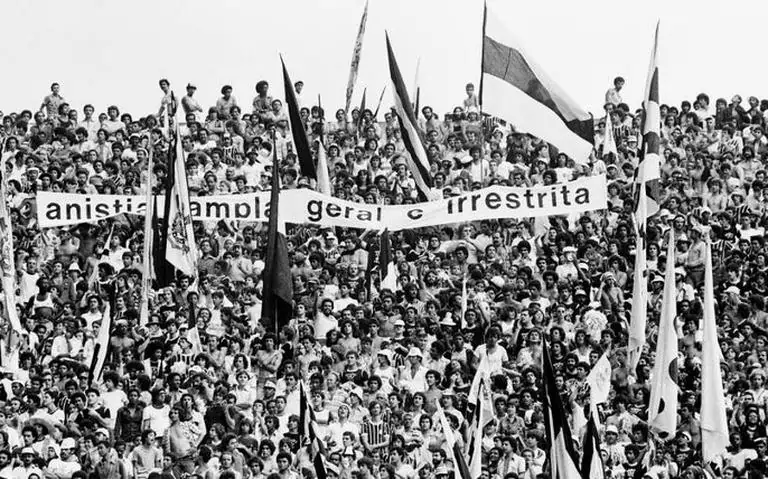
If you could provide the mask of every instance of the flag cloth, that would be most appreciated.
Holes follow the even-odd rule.
[[[165,256],[168,262],[183,274],[193,278],[197,276],[197,266],[198,254],[191,215],[184,153],[180,136],[179,125],[177,120],[176,133],[176,154],[173,160],[169,174],[173,176],[173,186],[170,192],[170,206],[166,222],[167,231]]]
[[[599,426],[600,422],[597,406],[599,404],[608,402],[611,383],[612,368],[606,354],[603,354],[593,367],[586,379],[587,384],[590,386],[590,410],[596,424]]]
[[[472,434],[470,440],[470,446],[467,453],[469,460],[469,467],[470,477],[477,478],[481,477],[482,473],[482,445],[484,430],[488,423],[494,419],[494,410],[487,379],[481,379],[479,384],[477,401],[473,415]]]
[[[634,265],[632,303],[628,343],[628,365],[629,373],[634,376],[646,342],[647,313],[648,299],[648,277],[646,257],[646,211],[645,206],[647,199],[642,190],[638,196],[638,206],[635,216],[637,230],[636,235],[635,261]],[[641,223],[640,218],[643,218]]]
[[[366,108],[367,88],[364,88],[363,95],[362,93],[361,101],[360,105],[358,109],[359,114],[357,122],[355,126],[359,130],[362,125],[363,121],[363,115]]]
[[[436,414],[444,435],[454,467],[458,472],[458,477],[461,479],[473,479],[466,461],[464,454],[456,440],[452,427],[445,414],[444,410],[438,400]],[[473,476],[477,477],[481,476]]]
[[[285,235],[278,216],[279,207],[280,185],[279,164],[274,146],[273,144],[273,170],[271,190],[265,264],[263,279],[263,290],[262,319],[276,331],[291,319],[292,311],[293,289],[292,279]]]
[[[392,252],[390,237],[388,229],[386,229],[381,233],[380,240],[381,243],[379,257],[380,287],[381,290],[388,289],[393,292],[397,290],[397,271],[394,262],[394,256]]]
[[[325,446],[322,440],[318,435],[316,431],[317,426],[314,413],[309,396],[309,392],[302,379],[299,384],[299,441],[302,447],[306,443],[318,479],[325,479],[327,475],[323,458],[325,454]]]
[[[331,196],[332,190],[328,165],[327,160],[326,151],[322,140],[319,141],[317,157],[317,191],[326,195]]]
[[[603,138],[602,147],[602,157],[605,157],[609,154],[613,154],[613,158],[618,158],[618,152],[616,144],[612,121],[610,113],[607,112],[605,122],[605,134]]]
[[[187,330],[186,337],[191,345],[191,350],[192,354],[196,355],[202,353],[202,346],[201,339],[199,333],[198,327],[195,326]]]
[[[426,201],[432,196],[430,190],[433,185],[430,169],[430,165],[424,145],[417,126],[412,106],[387,33],[386,40],[391,80],[393,85],[394,106],[397,114],[402,138],[408,155],[404,155],[405,159],[415,183],[421,200]]]
[[[529,133],[552,144],[577,162],[585,160],[592,152],[594,140],[594,124],[592,116],[575,104],[559,86],[534,62],[532,57],[524,52],[517,40],[500,21],[500,17],[496,15],[486,6],[484,14],[482,58],[482,71],[479,100],[484,113],[502,118],[513,124],[517,130]]]
[[[711,247],[711,242],[706,240],[703,310],[702,368],[702,392],[700,416],[703,458],[705,462],[711,462],[729,446],[729,431],[727,421],[725,399],[720,364],[722,353],[719,345],[715,312],[714,286]]]
[[[678,339],[674,322],[676,317],[676,289],[674,260],[675,256],[675,244],[674,231],[670,229],[666,262],[665,281],[653,372],[651,382],[648,424],[660,432],[670,435],[674,435],[676,430],[678,399],[677,370],[678,350]]]
[[[414,111],[414,115],[417,120],[419,116],[420,92],[420,66],[421,60],[420,56],[417,60],[416,71],[414,81],[413,91],[415,92]]]
[[[581,469],[582,479],[602,479],[605,477],[604,472],[604,467],[600,452],[600,444],[598,430],[595,416],[591,414],[587,424],[587,431],[584,439],[583,446]]]
[[[637,168],[635,181],[639,194],[647,196],[647,217],[653,216],[659,211],[660,167],[661,158],[660,153],[660,127],[659,72],[657,60],[659,24],[657,23],[643,103],[641,157]]]
[[[306,130],[300,115],[300,110],[293,84],[291,80],[284,62],[281,55],[281,60],[283,76],[286,102],[290,121],[290,129],[296,154],[298,158],[301,175],[308,178],[313,179],[317,179],[317,174],[310,149]]]
[[[15,258],[13,239],[12,221],[8,209],[7,182],[7,173],[3,167],[0,180],[0,273],[2,276],[2,283],[4,298],[6,316],[12,329],[20,335],[22,334],[22,328],[16,307],[17,305],[16,292],[17,288]],[[2,147],[6,144],[3,142]]]
[[[155,218],[155,211],[156,203],[152,189],[153,161],[153,150],[155,149],[150,147],[148,152],[147,173],[146,201],[145,204],[147,209],[145,215],[143,249],[143,261],[142,290],[141,305],[139,319],[140,325],[143,326],[148,322],[149,316],[149,294],[155,274],[152,260],[153,230],[153,221]]]
[[[93,355],[89,371],[89,384],[97,384],[101,382],[104,366],[108,354],[110,342],[110,337],[112,326],[111,303],[107,302],[102,316],[102,320],[94,347]]]
[[[373,114],[374,119],[376,119],[382,103],[384,94],[385,94],[387,86],[385,85],[382,91],[378,100],[376,108]]]
[[[573,447],[573,439],[559,392],[555,384],[555,375],[550,356],[548,346],[545,341],[543,345],[543,382],[542,395],[543,411],[549,448],[548,455],[550,463],[550,478],[555,479],[572,479],[581,478],[577,465],[577,457]]]
[[[366,0],[366,2],[360,23],[355,43],[350,67],[350,71],[346,91],[345,116],[348,114],[352,96],[357,78],[363,43],[367,20],[368,8],[368,1]]]

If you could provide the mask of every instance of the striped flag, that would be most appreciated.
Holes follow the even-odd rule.
[[[89,371],[89,384],[100,383],[102,378],[103,370],[109,350],[112,327],[111,300],[105,303],[105,308],[102,315],[102,319],[94,346],[93,354]]]
[[[403,141],[408,155],[403,155],[415,182],[421,200],[426,201],[434,196],[431,192],[433,183],[430,171],[430,165],[424,145],[418,129],[413,109],[387,33],[386,41],[391,79],[393,87],[394,104],[398,119]]]
[[[482,58],[482,73],[480,87],[480,102],[484,113],[502,118],[513,124],[517,130],[527,132],[552,144],[577,162],[585,161],[592,151],[594,140],[594,124],[592,116],[578,106],[567,95],[534,61],[532,57],[524,52],[517,40],[500,21],[500,17],[496,15],[486,6],[484,14]]]
[[[12,223],[8,208],[7,183],[7,174],[3,165],[0,181],[0,273],[2,276],[2,283],[6,315],[12,329],[21,335],[23,330],[20,321],[16,307],[17,305],[16,292],[17,288],[15,259],[14,252]],[[5,147],[5,141],[1,145]]]
[[[659,197],[660,165],[661,161],[660,150],[660,126],[659,73],[657,60],[659,24],[657,23],[643,103],[642,138],[641,158],[638,164],[635,181],[637,188],[638,196],[647,196],[646,217],[636,219],[644,223],[645,219],[656,214],[659,210],[658,201]]]
[[[367,21],[368,7],[368,0],[366,2],[360,23],[355,43],[350,67],[350,71],[346,91],[345,116],[348,114],[352,96],[353,96],[354,87],[357,79],[365,30]]]
[[[147,184],[145,204],[145,217],[143,247],[143,260],[142,293],[139,319],[140,325],[144,325],[148,322],[149,316],[149,294],[154,276],[154,270],[152,262],[153,228],[153,221],[155,218],[155,208],[156,204],[152,189],[153,161],[153,154],[154,148],[150,147],[148,152],[147,177]]]
[[[582,479],[605,479],[604,468],[600,452],[600,444],[598,431],[594,413],[592,413],[587,423],[587,431],[584,440],[581,468]]]
[[[313,408],[312,408],[308,391],[302,379],[299,384],[300,389],[299,394],[299,440],[302,445],[306,440],[309,453],[312,459],[313,464],[318,479],[324,479],[328,476],[325,467],[324,458],[326,451],[325,445],[317,433],[317,425]]]
[[[182,146],[179,128],[179,122],[176,121],[176,154],[173,158],[169,175],[173,177],[173,183],[166,201],[169,201],[165,224],[167,228],[166,237],[166,249],[165,256],[167,261],[178,270],[184,274],[193,278],[197,276],[197,266],[198,254],[191,215],[185,162],[186,158]]]
[[[317,173],[313,162],[306,131],[302,119],[300,115],[300,111],[293,84],[291,80],[283,59],[281,55],[281,60],[283,75],[286,102],[288,109],[290,124],[290,129],[299,163],[301,175],[311,179],[317,179]]]
[[[555,376],[549,352],[548,346],[545,341],[543,345],[543,383],[542,394],[543,410],[549,447],[548,457],[550,462],[550,478],[555,479],[581,479],[577,464],[577,456],[573,446],[573,439],[559,392],[555,384]]]
[[[628,344],[628,367],[631,375],[635,376],[638,363],[646,343],[648,292],[648,276],[646,258],[646,246],[645,221],[637,225],[635,259],[634,265],[632,303]],[[638,198],[639,202],[636,215],[643,218],[646,210],[645,206],[647,199],[642,193]]]
[[[273,165],[270,204],[270,213],[268,225],[265,264],[263,275],[263,289],[262,318],[276,330],[283,324],[287,324],[292,317],[293,285],[284,227],[284,223],[279,220],[280,174],[279,164],[273,138]]]
[[[322,140],[319,142],[317,156],[317,183],[316,187],[318,192],[331,196],[332,190],[330,179],[330,176],[325,148]]]
[[[393,292],[397,290],[397,270],[394,261],[394,256],[392,250],[389,232],[387,228],[381,233],[380,240],[381,243],[379,257],[380,287],[382,289],[388,289]]]
[[[710,241],[706,241],[703,310],[702,367],[702,391],[700,419],[701,427],[703,460],[710,463],[719,455],[725,452],[729,443],[729,431],[727,422],[725,398],[720,366],[722,355],[718,340],[715,307],[714,288],[711,246]]]
[[[438,400],[436,415],[443,431],[448,448],[450,452],[451,459],[460,479],[472,479],[479,476],[472,476],[463,453],[456,440],[453,429],[445,414],[444,410]]]
[[[651,379],[650,398],[648,424],[663,434],[674,435],[676,430],[678,399],[677,370],[678,350],[678,339],[674,322],[676,317],[676,297],[677,293],[675,277],[675,244],[674,231],[670,230],[669,235],[663,296],[653,372]]]
[[[618,158],[618,152],[616,144],[612,121],[610,113],[607,113],[605,120],[605,133],[603,138],[602,147],[602,157],[605,157],[609,154],[613,154],[613,158]]]

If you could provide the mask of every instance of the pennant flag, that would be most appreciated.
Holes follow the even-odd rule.
[[[590,411],[598,427],[600,422],[597,406],[599,404],[608,402],[609,394],[611,383],[612,368],[606,354],[603,354],[599,360],[595,364],[586,379],[586,383],[590,385]]]
[[[605,120],[605,134],[603,138],[602,147],[602,157],[604,158],[609,154],[613,154],[613,158],[618,158],[618,152],[616,144],[611,115],[607,112]]]
[[[349,109],[355,85],[357,79],[361,53],[367,20],[368,8],[368,1],[366,0],[366,2],[360,23],[355,43],[350,67],[350,71],[346,91],[345,116],[349,113]]]
[[[550,474],[551,479],[581,479],[577,465],[577,457],[573,447],[573,439],[559,392],[555,384],[555,375],[546,341],[543,345],[543,386],[542,393],[543,409],[549,446]]]
[[[678,339],[674,322],[676,317],[676,289],[674,260],[675,256],[675,244],[674,231],[670,230],[666,263],[665,280],[661,313],[651,385],[648,423],[662,434],[674,435],[676,430],[678,401],[677,369],[678,349]]]
[[[102,379],[103,369],[108,353],[110,342],[110,337],[112,326],[111,303],[107,302],[102,316],[102,320],[94,347],[93,355],[89,371],[89,384],[100,383]]]
[[[298,157],[301,175],[311,179],[317,179],[317,174],[313,162],[306,131],[301,117],[298,102],[294,88],[283,59],[281,55],[281,61],[283,73],[284,86],[290,122],[290,128],[297,157]]]
[[[142,293],[139,321],[142,326],[148,322],[149,316],[149,294],[154,276],[154,270],[152,258],[152,249],[154,233],[153,230],[153,222],[156,216],[155,208],[156,202],[152,189],[153,161],[153,152],[154,148],[150,147],[148,152],[147,171],[147,181],[146,198],[145,203],[147,210],[145,214],[143,249],[143,260]]]
[[[398,119],[403,141],[408,154],[404,156],[410,171],[414,179],[421,200],[426,201],[432,196],[430,190],[433,185],[430,169],[430,165],[422,139],[419,132],[411,103],[387,33],[386,41],[391,79],[393,87],[394,104]]]
[[[702,369],[702,391],[700,420],[701,426],[703,458],[705,462],[710,462],[725,451],[729,444],[729,432],[726,414],[726,406],[720,364],[722,353],[719,345],[715,312],[714,286],[711,247],[710,241],[706,241],[703,310]]]
[[[390,237],[388,229],[386,229],[381,233],[380,240],[381,243],[379,257],[379,268],[381,285],[380,289],[388,289],[393,292],[397,290],[397,270],[394,261],[394,256],[392,251]]]
[[[482,58],[482,73],[480,87],[480,103],[485,113],[505,119],[514,125],[517,130],[524,131],[549,142],[576,161],[584,161],[592,152],[594,140],[594,125],[592,116],[574,103],[566,94],[534,61],[532,57],[524,52],[516,38],[510,33],[497,16],[486,6],[484,14]]]
[[[456,440],[453,429],[445,414],[444,410],[438,400],[436,415],[443,431],[448,448],[450,452],[451,459],[460,479],[472,479],[479,476],[472,476],[463,453]]]
[[[660,125],[659,74],[657,59],[659,24],[657,23],[643,103],[642,136],[641,158],[638,164],[635,181],[639,195],[647,196],[646,215],[649,217],[654,215],[659,211],[660,167],[661,160],[660,151]]]
[[[16,293],[17,287],[16,276],[15,255],[14,251],[12,223],[8,208],[7,183],[7,174],[3,166],[0,181],[0,274],[2,277],[2,283],[6,316],[12,329],[21,335],[23,330],[18,315]],[[1,144],[4,148],[5,141]]]
[[[600,444],[596,421],[594,414],[591,414],[587,424],[587,431],[584,440],[581,468],[582,479],[604,479],[604,468],[600,452]]]
[[[317,162],[317,191],[329,196],[332,195],[332,188],[331,186],[329,169],[327,161],[326,151],[322,140],[320,140],[318,145]]]
[[[183,274],[193,278],[197,276],[197,267],[198,253],[194,234],[194,230],[190,208],[188,184],[185,163],[186,159],[182,146],[178,121],[176,121],[176,154],[172,162],[169,176],[173,176],[173,184],[168,197],[169,204],[168,213],[166,217],[166,260]]]
[[[479,385],[477,401],[473,414],[471,429],[471,435],[468,453],[470,477],[477,478],[481,477],[482,473],[482,442],[485,428],[489,422],[494,419],[494,410],[487,379],[481,379]]]
[[[280,222],[278,218],[280,185],[279,164],[274,146],[273,144],[273,170],[271,190],[265,264],[263,276],[263,292],[262,319],[273,325],[276,331],[290,320],[292,315],[293,286],[284,228],[284,224]]]

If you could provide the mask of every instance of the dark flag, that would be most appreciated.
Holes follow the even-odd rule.
[[[604,468],[600,452],[600,445],[599,436],[593,413],[590,415],[587,425],[587,431],[585,436],[582,457],[582,465],[581,467],[582,479],[604,479]]]
[[[313,162],[306,131],[300,115],[300,111],[293,84],[290,78],[281,55],[281,62],[283,71],[284,87],[290,122],[290,128],[302,176],[313,179],[317,179],[317,173]]]
[[[265,263],[265,267],[263,275],[263,291],[262,320],[265,320],[265,325],[270,324],[277,330],[291,319],[293,294],[292,279],[285,235],[284,226],[279,220],[279,196],[280,192],[279,167],[275,146],[273,143],[273,166],[268,228]]]
[[[391,81],[393,85],[394,106],[396,111],[403,140],[408,155],[404,155],[411,174],[416,184],[419,196],[422,201],[428,201],[430,197],[430,190],[433,186],[428,157],[417,126],[413,108],[391,45],[389,38],[387,33],[386,40]]]
[[[364,88],[363,94],[362,95],[360,107],[358,109],[359,114],[356,126],[358,129],[362,126],[364,114],[366,107],[367,88]]]
[[[549,447],[548,456],[550,463],[550,478],[555,479],[582,479],[577,466],[577,456],[573,446],[573,439],[559,392],[556,387],[554,371],[549,353],[548,346],[545,341],[543,345],[543,383],[542,394],[543,410]]]

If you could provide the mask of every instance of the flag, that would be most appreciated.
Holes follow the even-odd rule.
[[[194,327],[189,328],[186,334],[186,339],[190,342],[191,346],[191,350],[192,354],[196,355],[202,353],[202,345],[200,336],[199,331],[197,326],[192,326]]]
[[[678,349],[678,340],[675,326],[676,310],[676,289],[674,260],[675,256],[675,244],[674,231],[670,230],[669,235],[663,296],[653,372],[651,382],[648,424],[660,432],[674,436],[676,429],[678,398],[677,371]]]
[[[165,287],[173,281],[175,274],[174,268],[166,260],[166,243],[165,239],[167,231],[165,224],[165,215],[161,220],[158,216],[158,203],[157,196],[153,197],[152,218],[152,224],[157,225],[153,230],[150,265],[157,288]],[[168,175],[166,182],[166,191],[165,212],[166,216],[170,207],[170,202],[167,197],[171,187],[173,175]]]
[[[144,325],[148,322],[149,316],[149,294],[154,276],[154,270],[152,262],[153,228],[153,221],[155,218],[155,203],[152,188],[153,160],[153,150],[155,149],[150,146],[148,153],[147,176],[147,185],[145,201],[145,217],[143,247],[143,261],[142,290],[141,305],[139,319],[140,325]]]
[[[584,444],[582,454],[582,460],[581,467],[582,479],[604,479],[604,467],[600,452],[600,443],[596,420],[594,414],[591,414],[587,424],[587,431],[584,440]]]
[[[577,465],[577,457],[573,447],[573,439],[559,392],[555,384],[555,376],[549,353],[548,345],[544,342],[543,347],[543,382],[542,395],[543,411],[549,447],[548,456],[550,463],[550,478],[555,479],[574,479],[581,478]]]
[[[636,369],[646,343],[647,310],[648,300],[648,281],[646,257],[646,231],[645,227],[646,199],[645,194],[639,194],[638,199],[638,207],[636,213],[636,242],[633,278],[633,291],[628,343],[628,365],[629,372],[632,376],[636,376]],[[639,218],[643,218],[642,223]]]
[[[278,217],[280,188],[279,181],[279,164],[274,146],[273,144],[273,170],[269,211],[270,211],[268,227],[265,263],[265,267],[263,275],[263,292],[262,319],[271,323],[277,331],[280,326],[288,323],[292,314],[293,286],[284,228],[284,224],[280,222]]]
[[[360,129],[363,123],[363,115],[366,108],[367,88],[364,88],[363,95],[362,93],[361,103],[358,109],[359,114],[357,122],[357,124],[355,125],[358,130]]]
[[[92,384],[101,382],[104,366],[108,353],[110,342],[110,337],[112,326],[111,304],[107,301],[102,316],[102,320],[94,347],[93,355],[89,371],[89,384]]]
[[[323,442],[316,432],[317,425],[314,412],[309,399],[309,392],[305,386],[303,379],[299,384],[299,440],[302,446],[306,440],[309,453],[316,471],[317,479],[325,479],[327,475],[323,458],[326,450]]]
[[[444,410],[438,400],[436,415],[444,434],[446,443],[450,452],[451,459],[460,479],[472,479],[479,476],[472,476],[463,453],[456,440],[453,429],[445,414]]]
[[[430,190],[433,185],[430,169],[430,165],[424,145],[418,129],[412,106],[387,33],[386,40],[391,80],[393,85],[394,105],[398,118],[402,139],[408,154],[404,156],[410,171],[414,179],[421,201],[427,201],[430,197]]]
[[[467,275],[466,270],[463,275],[462,282],[461,310],[461,327],[462,329],[466,327],[465,321],[465,317],[468,307],[467,281]]]
[[[618,158],[618,153],[613,128],[612,121],[610,113],[607,113],[605,120],[605,134],[603,138],[602,147],[602,157],[605,157],[609,154],[613,154],[613,158]]]
[[[376,119],[382,103],[383,97],[386,91],[387,86],[385,85],[382,91],[378,100],[376,108],[373,114],[374,119]]]
[[[637,187],[638,195],[647,195],[647,217],[655,215],[659,210],[658,199],[660,195],[659,191],[660,165],[661,160],[660,151],[660,117],[659,74],[657,58],[659,24],[657,23],[643,103],[641,157],[637,168],[635,182]]]
[[[397,270],[394,261],[394,257],[391,246],[390,237],[388,229],[385,229],[381,234],[380,239],[379,268],[380,280],[381,282],[380,289],[388,289],[393,292],[397,290]]]
[[[345,116],[348,114],[352,96],[357,78],[366,25],[367,21],[368,7],[368,1],[366,0],[366,2],[363,13],[361,17],[360,23],[353,51],[348,81],[346,91]]]
[[[725,400],[720,365],[722,354],[719,344],[716,323],[712,258],[710,241],[706,241],[703,310],[702,369],[702,393],[700,418],[701,428],[703,458],[705,462],[711,462],[719,455],[725,452],[729,442],[729,431],[727,421]]]
[[[176,129],[176,154],[172,161],[169,176],[173,176],[173,184],[166,201],[170,202],[167,211],[165,226],[166,226],[166,248],[165,257],[170,264],[182,273],[193,278],[197,276],[197,267],[198,253],[195,241],[194,230],[190,208],[189,195],[185,162],[185,157],[180,136],[179,125],[177,120]]]
[[[477,478],[481,477],[482,469],[482,442],[485,428],[489,422],[494,419],[494,410],[489,388],[489,381],[486,377],[480,380],[477,399],[472,417],[471,432],[469,447],[467,454],[469,458],[469,467],[470,477]]]
[[[7,173],[3,164],[0,181],[0,273],[2,276],[2,283],[6,315],[12,329],[21,335],[23,330],[18,316],[16,294],[17,287],[16,278],[16,271],[12,223],[8,208],[7,183]],[[6,144],[3,142],[2,147]]]
[[[606,354],[603,354],[595,364],[586,379],[587,384],[590,386],[590,410],[597,426],[600,422],[599,415],[597,409],[597,405],[608,401],[609,394],[611,383],[612,368]]]
[[[306,131],[300,115],[300,110],[293,85],[282,57],[281,55],[281,60],[286,100],[289,115],[290,125],[290,129],[299,163],[301,175],[311,179],[317,179],[317,174],[313,162]]]
[[[531,56],[525,53],[516,39],[486,5],[484,14],[482,60],[482,71],[479,100],[485,113],[502,118],[513,124],[517,130],[527,132],[552,144],[577,162],[585,160],[592,152],[594,139],[594,125],[592,116],[574,103],[561,88],[536,64]]]
[[[326,151],[322,140],[319,141],[317,157],[317,191],[330,196],[332,193],[329,170],[327,160]]]

